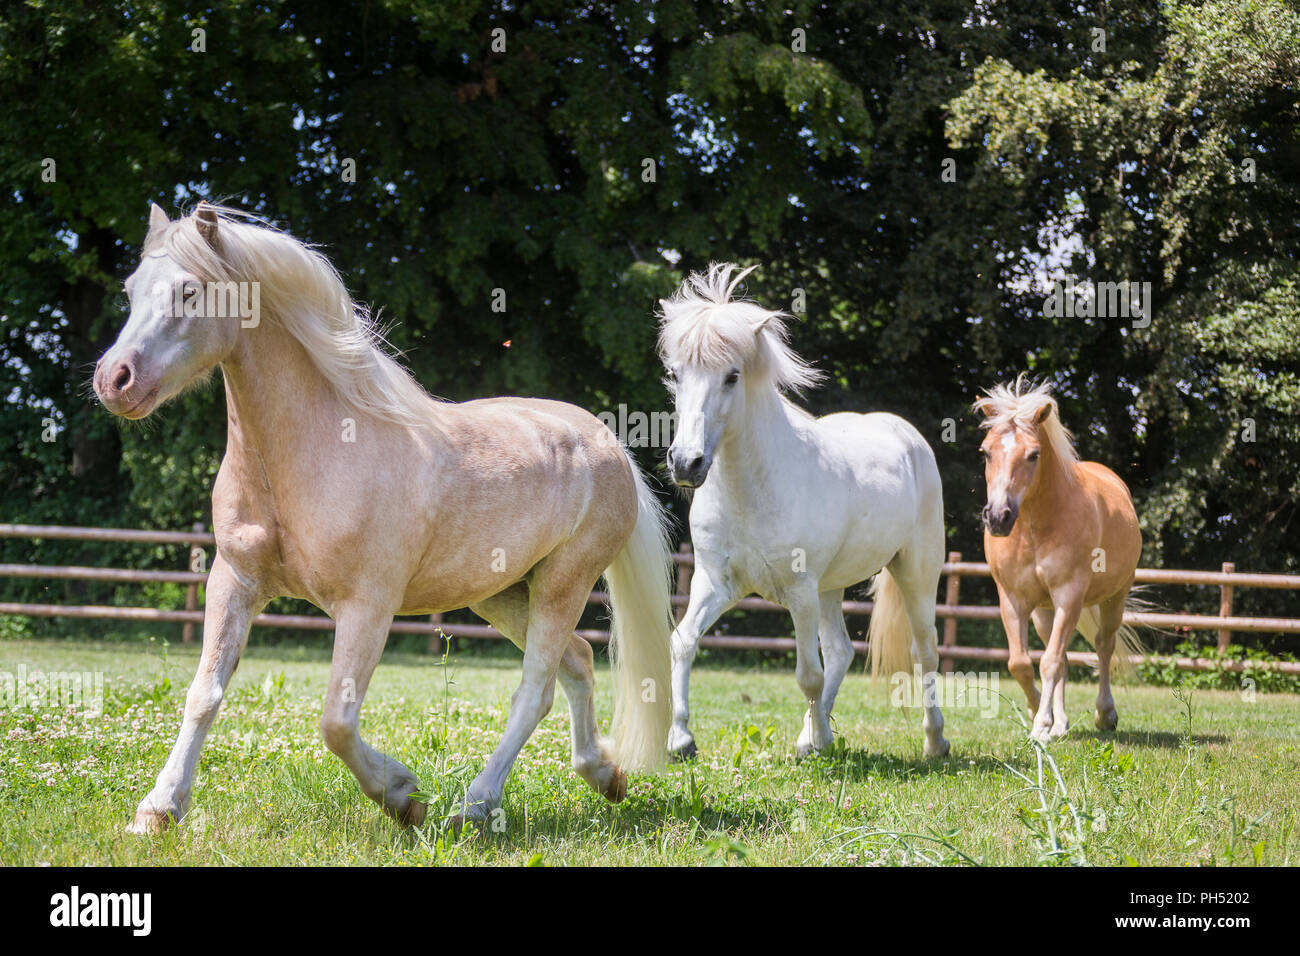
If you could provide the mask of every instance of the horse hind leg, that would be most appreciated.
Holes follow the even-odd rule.
[[[1095,726],[1101,730],[1114,730],[1118,723],[1118,715],[1111,688],[1111,660],[1116,647],[1116,638],[1123,621],[1124,610],[1127,593],[1112,598],[1098,606],[1099,624],[1094,643],[1098,657],[1099,685],[1094,720]]]
[[[383,649],[392,617],[392,611],[359,604],[342,607],[336,614],[336,631],[329,683],[320,724],[326,746],[351,769],[365,795],[404,825],[418,825],[425,817],[425,805],[410,796],[420,788],[410,768],[372,748],[361,739],[359,732],[359,714],[367,688]]]
[[[594,791],[615,803],[622,801],[626,795],[628,782],[625,772],[617,766],[608,748],[599,737],[595,715],[593,656],[591,645],[574,635],[561,660],[559,679],[570,707],[572,734],[572,767]]]
[[[922,686],[922,726],[925,739],[923,752],[926,757],[944,757],[950,753],[950,742],[943,737],[944,720],[939,703],[938,671],[939,667],[938,639],[936,625],[936,597],[942,564],[918,560],[911,551],[904,550],[890,563],[889,570],[901,594],[904,608],[912,633],[912,667],[920,667]]]
[[[461,813],[449,821],[454,828],[468,820],[482,823],[499,807],[507,777],[520,751],[552,705],[556,678],[593,584],[602,570],[586,550],[574,543],[565,550],[555,552],[534,569],[530,582],[522,679],[512,698],[504,734],[483,769],[467,788]]]
[[[593,657],[591,646],[585,640],[573,635],[561,659],[558,679],[569,703],[573,769],[595,791],[613,802],[618,802],[626,795],[627,779],[600,739],[595,715]],[[528,614],[528,586],[521,583],[471,608],[521,648],[525,648]]]

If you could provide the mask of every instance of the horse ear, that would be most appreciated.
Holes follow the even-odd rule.
[[[753,324],[753,331],[756,336],[760,335],[777,315],[777,313],[770,313],[765,315]]]
[[[148,230],[142,247],[146,250],[159,241],[162,235],[170,223],[166,214],[161,207],[155,203],[151,203]]]
[[[1050,400],[1043,403],[1035,413],[1033,419],[1034,425],[1040,425],[1045,422],[1055,408],[1055,402]]]
[[[201,236],[211,245],[215,247],[218,243],[218,218],[215,209],[203,199],[199,204],[194,213],[198,230]]]
[[[986,396],[978,397],[971,407],[973,411],[987,419],[993,412],[993,408],[994,404],[990,398]]]

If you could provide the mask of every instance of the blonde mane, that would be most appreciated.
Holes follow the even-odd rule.
[[[669,365],[684,362],[714,369],[732,366],[741,368],[759,381],[768,381],[779,390],[799,392],[820,382],[822,374],[794,352],[788,344],[789,335],[784,313],[763,308],[753,302],[731,299],[736,287],[756,267],[752,266],[731,277],[736,265],[713,263],[705,273],[692,273],[669,300],[659,300],[662,311],[659,339],[661,358]]]
[[[394,358],[374,317],[365,306],[353,301],[336,269],[321,253],[259,218],[231,207],[203,205],[217,214],[220,223],[215,247],[200,232],[195,214],[173,221],[161,237],[149,237],[146,254],[158,247],[202,282],[258,282],[263,320],[277,323],[300,343],[342,400],[357,409],[390,421],[417,426],[428,423],[428,406],[434,400]]]
[[[990,430],[1009,426],[1038,434],[1040,440],[1049,444],[1058,459],[1068,465],[1079,462],[1079,456],[1073,444],[1073,436],[1060,420],[1057,400],[1051,395],[1052,387],[1050,381],[1034,384],[1022,373],[1014,382],[995,385],[973,404],[972,408],[985,416],[980,427]],[[1034,419],[1046,405],[1049,409],[1047,417],[1035,426]]]

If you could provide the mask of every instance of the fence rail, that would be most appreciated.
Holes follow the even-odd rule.
[[[215,547],[215,536],[197,524],[188,532],[12,524],[0,524],[0,538],[52,539],[189,546],[187,569],[175,571],[30,564],[0,564],[0,578],[34,578],[131,583],[174,583],[187,585],[186,610],[166,610],[154,608],[0,602],[0,615],[79,618],[180,623],[185,644],[195,641],[195,627],[204,621],[198,602],[198,589],[207,577],[203,547]],[[1218,631],[1218,647],[1227,647],[1233,632],[1300,634],[1300,619],[1233,616],[1234,593],[1241,588],[1300,589],[1300,575],[1242,573],[1226,562],[1219,572],[1139,568],[1136,578],[1138,583],[1219,587],[1220,609],[1219,615],[1143,612],[1125,614],[1126,622],[1140,626]],[[935,611],[944,622],[940,654],[948,671],[955,660],[1005,662],[1007,649],[963,646],[957,643],[958,620],[999,620],[998,606],[960,604],[962,578],[991,577],[987,563],[963,561],[961,553],[951,552],[942,570],[945,577],[944,600]],[[488,624],[444,623],[438,614],[422,620],[396,619],[390,632],[429,634],[431,647],[439,646],[443,633],[470,638],[504,639],[504,635]],[[1166,662],[1182,670],[1224,669],[1239,672],[1251,667],[1262,667],[1290,674],[1300,674],[1300,662],[1250,663],[1152,655],[1150,659]],[[775,651],[792,651],[796,644],[792,638],[713,634],[703,637],[704,647]],[[261,613],[253,626],[332,631],[334,623],[327,617]],[[677,569],[673,608],[683,608],[687,602],[694,557],[688,544],[673,556]],[[759,598],[745,598],[736,604],[737,609],[786,613],[781,607]],[[845,616],[869,615],[873,606],[871,601],[843,601]],[[593,643],[608,642],[608,631],[586,629],[578,634]],[[1071,664],[1096,664],[1095,653],[1069,653]],[[608,596],[595,590],[588,603],[603,604]],[[866,641],[853,641],[856,651],[866,653]],[[1041,651],[1031,651],[1031,658],[1041,658]]]

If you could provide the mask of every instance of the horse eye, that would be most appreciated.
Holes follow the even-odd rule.
[[[1032,450],[1027,455],[1027,460],[1032,461],[1038,461],[1040,454],[1040,450]]]
[[[724,379],[724,383],[729,386],[737,383],[740,376],[739,370],[731,370]]]

